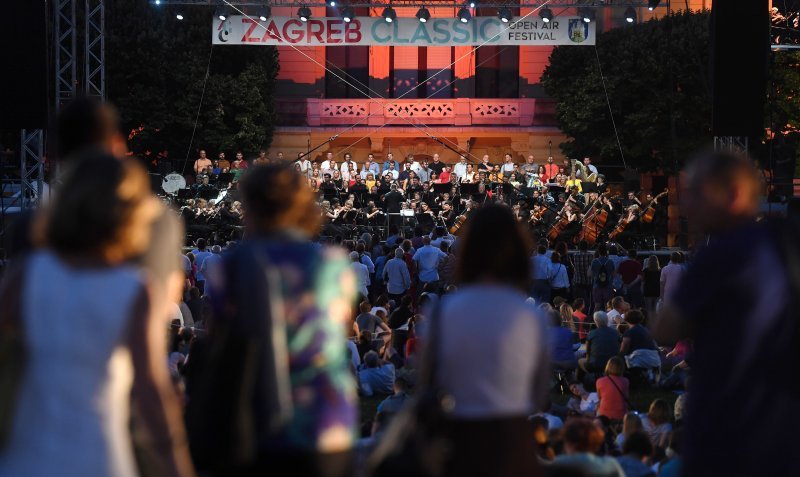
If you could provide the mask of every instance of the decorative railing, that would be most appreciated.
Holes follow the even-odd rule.
[[[410,123],[449,125],[453,126],[492,125],[527,126],[539,125],[542,121],[536,121],[537,99],[401,99],[306,99],[306,121],[309,126],[342,125],[383,125],[388,123],[394,126],[402,126]],[[550,111],[546,106],[539,112]],[[546,101],[540,105],[545,106]]]

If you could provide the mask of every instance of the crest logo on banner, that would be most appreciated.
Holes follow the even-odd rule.
[[[571,41],[575,43],[582,43],[588,38],[589,34],[589,24],[585,22],[581,19],[570,19],[568,25],[568,35]]]

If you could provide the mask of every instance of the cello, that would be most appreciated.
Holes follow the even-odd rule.
[[[643,211],[639,217],[640,221],[644,223],[649,223],[653,221],[656,212],[655,205],[657,203],[658,199],[667,194],[668,194],[668,189],[665,189],[664,191],[656,196],[650,201],[648,205]]]
[[[625,216],[621,217],[618,223],[614,229],[609,233],[609,239],[613,239],[624,231],[627,226],[635,220],[638,216],[637,212],[638,206],[633,204],[630,209]]]
[[[608,216],[608,210],[596,207],[609,192],[607,192],[599,195],[592,205],[593,211],[587,214],[581,222],[583,226],[581,231],[575,239],[578,242],[585,240],[589,246],[595,245],[601,232],[605,226]]]
[[[549,231],[547,235],[547,239],[551,242],[555,241],[556,239],[564,230],[571,221],[571,220],[567,214],[565,214],[570,201],[574,201],[571,195],[565,202],[564,205],[558,215],[555,222]]]

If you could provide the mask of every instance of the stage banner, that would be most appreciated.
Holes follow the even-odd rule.
[[[398,18],[392,23],[385,22],[382,17],[357,17],[347,24],[340,18],[311,18],[305,23],[294,17],[275,17],[263,22],[243,16],[230,16],[224,22],[214,17],[212,32],[212,43],[224,45],[260,45],[335,46],[377,45],[390,46],[424,46],[515,45],[550,46],[561,45],[595,45],[595,22],[586,23],[577,17],[554,17],[551,22],[544,22],[535,14],[526,18],[516,17],[509,23],[504,23],[495,17],[474,17],[469,23],[463,23],[456,18],[432,18],[426,23],[419,22],[416,18]]]

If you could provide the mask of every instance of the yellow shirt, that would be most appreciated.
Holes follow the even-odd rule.
[[[576,178],[575,180],[568,179],[566,182],[566,188],[568,189],[572,187],[573,185],[577,186],[578,190],[578,192],[582,192],[581,180]]]

